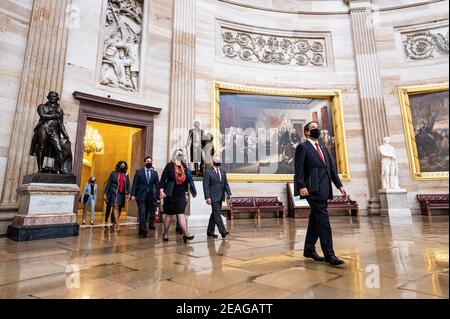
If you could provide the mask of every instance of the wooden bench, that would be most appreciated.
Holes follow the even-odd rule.
[[[422,215],[431,216],[431,210],[434,209],[449,209],[449,194],[418,194],[417,197],[420,203]]]
[[[254,197],[256,206],[258,209],[258,218],[260,218],[261,214],[261,212],[275,212],[277,213],[279,218],[283,218],[284,216],[284,207],[283,203],[278,200],[278,197]]]
[[[329,212],[338,211],[347,211],[349,212],[351,216],[359,216],[359,209],[358,205],[356,201],[351,200],[350,196],[334,196],[332,200],[328,200],[328,210]]]
[[[244,212],[249,213],[253,213],[253,217],[257,216],[258,214],[258,209],[256,206],[255,202],[254,197],[231,197],[228,201],[228,205],[230,209],[228,218],[232,220],[234,219],[234,213],[239,213]]]

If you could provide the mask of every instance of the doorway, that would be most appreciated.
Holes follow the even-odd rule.
[[[103,223],[105,219],[106,207],[106,203],[103,199],[104,194],[104,190],[110,174],[114,169],[118,161],[123,160],[127,162],[129,167],[128,172],[131,183],[133,179],[135,171],[141,166],[142,158],[145,156],[143,147],[144,143],[143,129],[137,127],[113,124],[96,121],[87,121],[84,139],[84,147],[80,187],[83,188],[86,184],[91,176],[95,176],[98,187],[97,203],[96,201],[94,224],[98,225]],[[127,221],[127,217],[137,217],[136,206],[130,203],[124,209],[121,215],[120,222],[123,223]],[[83,205],[80,205],[78,212],[78,223],[82,222]],[[88,225],[90,219],[88,210],[86,221]]]
[[[129,164],[128,172],[131,183],[136,169],[141,166],[146,155],[152,156],[153,140],[154,117],[161,113],[161,109],[146,105],[137,104],[89,94],[77,91],[73,93],[74,98],[80,101],[76,143],[74,161],[74,173],[77,177],[77,183],[82,189],[91,175],[97,176],[98,192],[94,224],[103,225],[106,208],[106,204],[103,199],[104,184],[119,160],[124,160]],[[137,221],[138,212],[135,202],[129,202],[121,216],[120,223]],[[73,212],[78,214],[78,221],[81,222],[83,205],[76,201]],[[87,224],[89,224],[89,215],[87,215]],[[101,147],[95,147],[97,142]]]

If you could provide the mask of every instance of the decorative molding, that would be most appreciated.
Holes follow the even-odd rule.
[[[441,29],[427,30],[423,30],[410,33],[406,33],[402,34],[402,41],[405,55],[410,60],[423,60],[433,58],[442,55],[448,55],[449,51],[449,31],[447,26],[446,32]]]
[[[334,10],[321,10],[313,11],[313,7],[309,10],[286,9],[260,6],[244,3],[234,0],[217,0],[217,1],[234,6],[236,6],[247,9],[279,13],[299,15],[299,14],[306,15],[346,15],[350,12],[347,10],[340,9]],[[379,12],[400,10],[422,6],[446,1],[448,0],[423,0],[422,2],[414,3],[407,3],[399,5],[393,6],[387,6],[379,8],[372,8],[372,12]],[[348,5],[347,2],[350,2],[352,0],[343,0],[344,3]]]
[[[77,91],[72,94],[74,98],[80,101],[87,101],[96,103],[105,104],[122,108],[130,109],[148,113],[151,113],[155,115],[159,114],[163,110],[160,108],[150,106],[123,101],[113,99],[99,96],[86,93]]]
[[[220,24],[221,45],[222,57],[237,60],[256,63],[291,66],[314,67],[324,67],[328,66],[327,42],[325,36],[318,36],[314,33],[310,37],[295,35],[281,35],[274,32],[259,32],[238,28],[231,28]]]
[[[143,24],[144,0],[132,0],[126,1],[108,0],[107,5],[104,30],[103,52],[102,54],[100,84],[115,88],[120,88],[127,91],[138,92],[140,87],[141,55],[141,50],[143,35]]]

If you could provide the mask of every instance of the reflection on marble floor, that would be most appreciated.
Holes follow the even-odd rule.
[[[228,225],[232,235],[227,241],[206,239],[205,229],[193,227],[192,232],[197,237],[187,246],[172,231],[170,241],[162,242],[162,225],[147,239],[137,238],[137,226],[124,226],[118,234],[99,227],[82,228],[80,237],[18,243],[0,237],[0,298],[449,298],[449,249],[448,216],[435,216],[432,221],[415,215],[409,223],[391,225],[388,219],[379,217],[368,218],[332,217],[336,253],[347,262],[343,267],[334,267],[302,258],[302,252],[307,220],[292,219],[235,220]]]

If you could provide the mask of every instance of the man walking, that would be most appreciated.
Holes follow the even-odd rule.
[[[223,239],[227,238],[229,234],[223,222],[221,213],[222,203],[225,198],[229,198],[232,194],[227,179],[226,171],[221,166],[221,157],[215,156],[212,162],[213,166],[209,169],[205,171],[203,179],[203,186],[205,198],[208,205],[211,205],[212,209],[207,231],[207,236],[210,238],[216,238],[219,236],[214,233],[216,224]]]
[[[310,122],[304,126],[304,131],[307,141],[297,146],[295,157],[295,195],[307,200],[310,206],[311,210],[304,248],[304,257],[313,259],[317,261],[325,261],[332,265],[340,265],[345,262],[336,257],[333,249],[332,236],[332,231],[327,209],[328,205],[328,199],[333,199],[332,181],[339,190],[343,196],[347,196],[339,177],[335,166],[327,149],[320,146],[318,141],[320,137],[321,133],[318,122]],[[319,256],[315,249],[315,244],[319,238],[324,257]]]
[[[157,207],[157,202],[159,199],[159,180],[158,173],[153,168],[151,156],[147,156],[144,160],[144,168],[137,170],[133,180],[131,195],[131,200],[136,200],[139,211],[139,236],[146,237],[149,229],[155,229],[154,223],[155,211]],[[147,220],[149,220],[149,225],[147,229]]]

